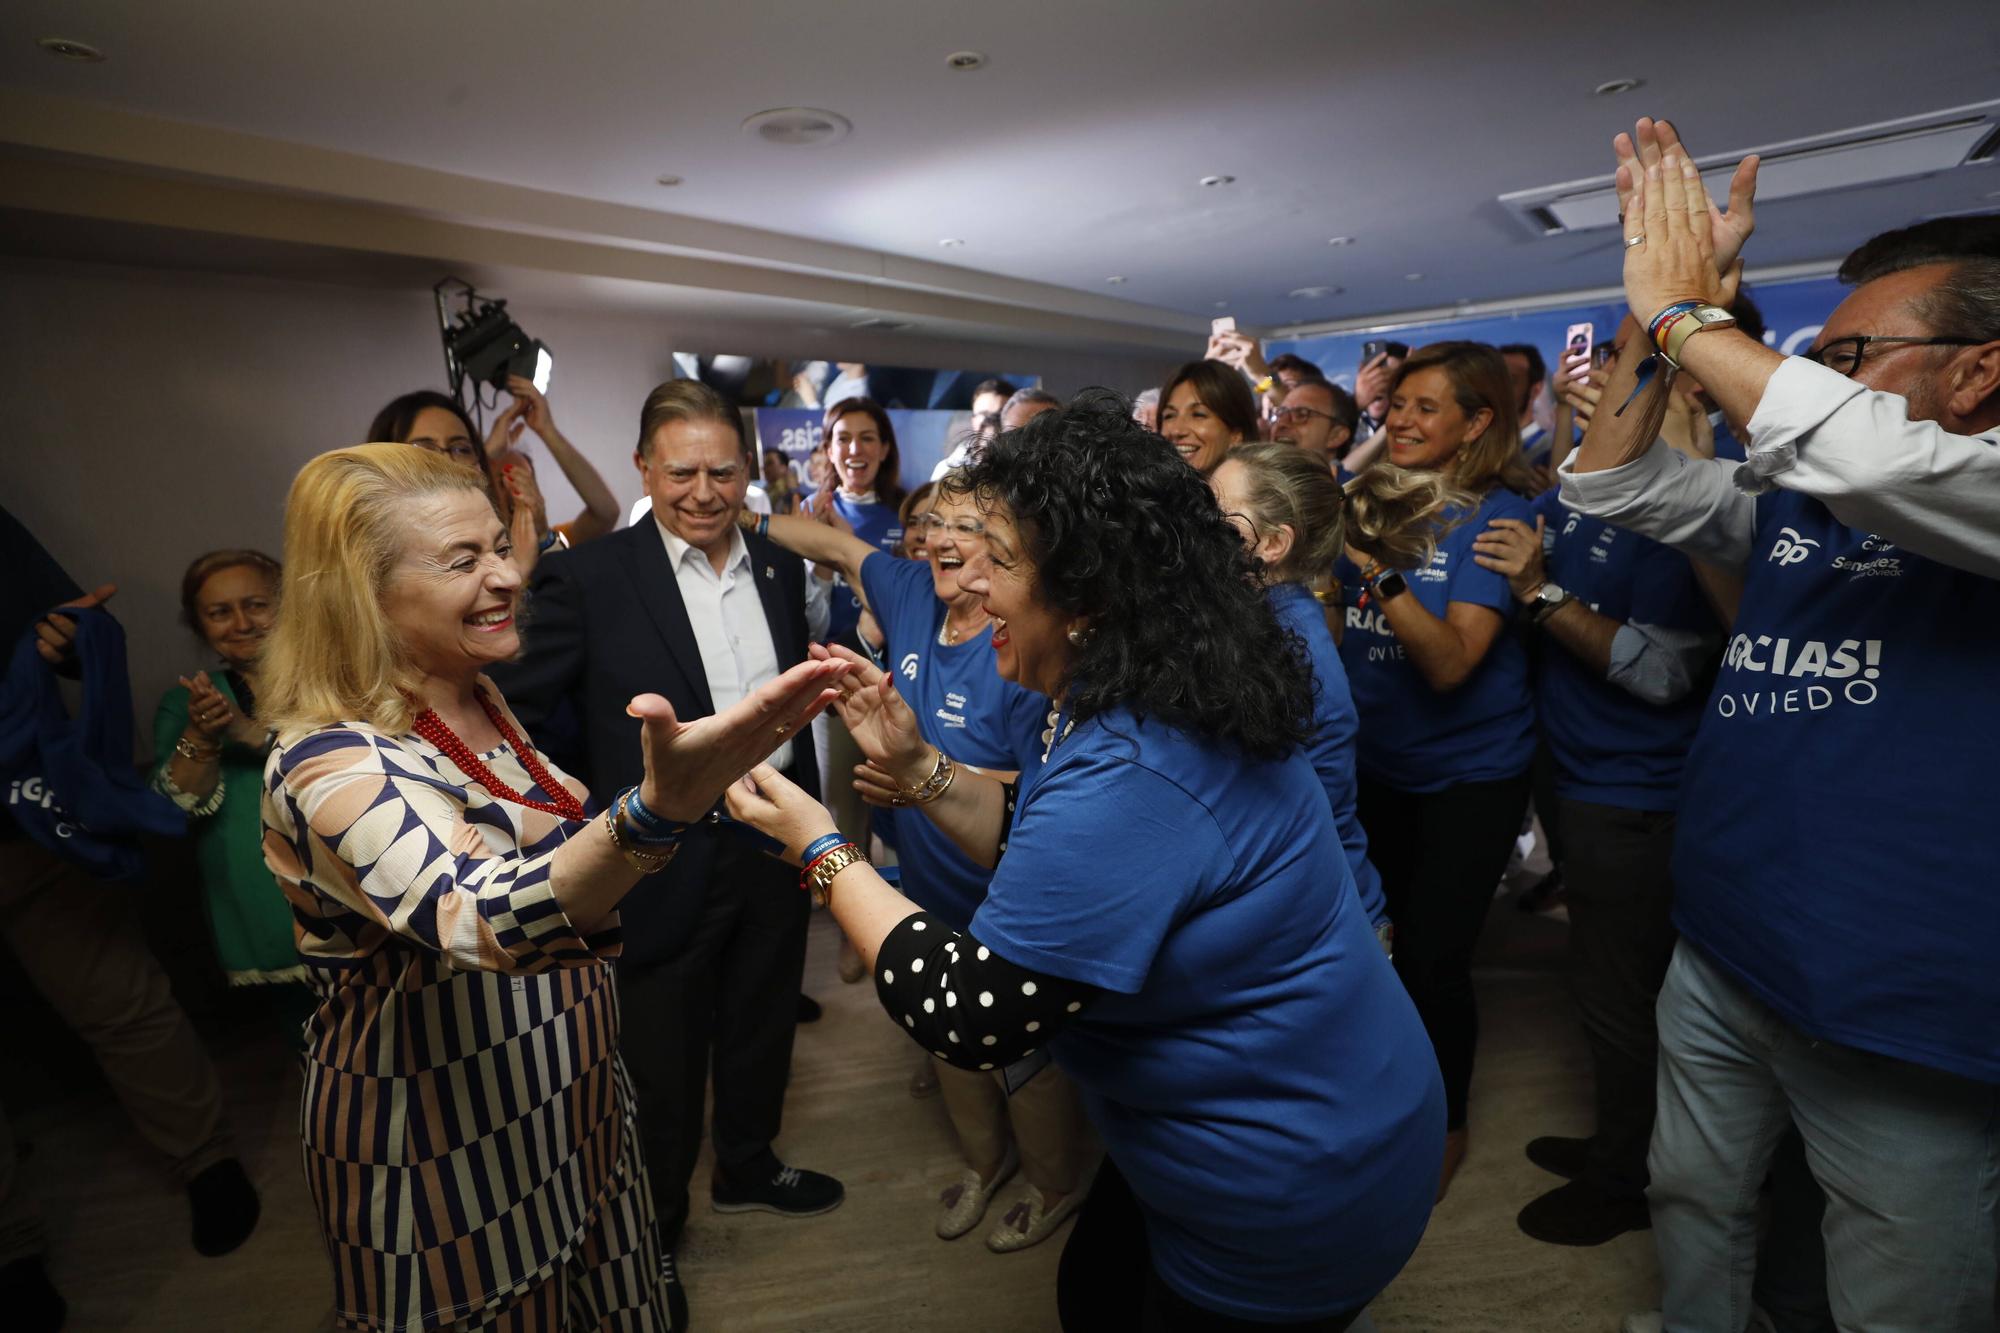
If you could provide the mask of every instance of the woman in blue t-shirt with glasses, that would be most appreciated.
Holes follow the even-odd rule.
[[[1467,1151],[1467,1098],[1478,1028],[1470,961],[1529,799],[1528,770],[1536,741],[1526,652],[1510,626],[1517,606],[1505,577],[1474,563],[1472,543],[1497,517],[1529,521],[1533,475],[1522,460],[1508,368],[1496,348],[1471,342],[1443,342],[1421,348],[1401,365],[1392,384],[1385,430],[1388,462],[1410,471],[1435,473],[1473,499],[1424,522],[1435,549],[1427,562],[1400,569],[1384,546],[1352,542],[1339,568],[1345,619],[1341,650],[1359,713],[1359,813],[1396,928],[1395,964],[1431,1036],[1444,1079],[1450,1125],[1437,1188],[1441,1199]]]
[[[1012,781],[1027,756],[1037,755],[1049,701],[1002,677],[996,669],[991,621],[980,598],[959,587],[959,573],[984,544],[983,524],[969,496],[932,493],[928,507],[910,516],[924,555],[916,561],[885,555],[837,525],[800,518],[744,516],[745,525],[862,589],[866,609],[881,629],[888,672],[926,743],[965,763]],[[1039,1243],[1055,1231],[1081,1201],[1095,1146],[1073,1084],[1054,1070],[1010,1096],[996,1073],[962,1069],[939,1060],[934,1078],[957,1137],[964,1169],[941,1193],[936,1229],[942,1239],[955,1239],[977,1227],[996,1193],[1019,1168],[1024,1187],[985,1238],[990,1249],[1005,1253]],[[901,887],[908,897],[954,929],[967,929],[985,896],[992,869],[969,858],[942,829],[914,812],[903,809],[896,825]],[[844,789],[855,787],[852,773],[836,775]]]
[[[1311,726],[1310,671],[1273,612],[1247,553],[1195,470],[1133,421],[1124,400],[1100,390],[1002,435],[943,489],[974,498],[986,541],[958,578],[991,617],[998,673],[1056,704],[1016,787],[962,769],[919,737],[916,719],[887,682],[844,699],[857,738],[904,797],[995,873],[969,928],[959,930],[891,889],[837,833],[825,811],[766,765],[729,793],[731,812],[782,841],[874,968],[879,997],[895,1021],[944,1061],[1024,1079],[1048,1055],[1077,1083],[1108,1154],[1064,1254],[1057,1297],[1065,1329],[1347,1328],[1414,1251],[1430,1211],[1443,1132],[1442,1089],[1418,1020],[1361,911],[1324,790],[1296,740]]]

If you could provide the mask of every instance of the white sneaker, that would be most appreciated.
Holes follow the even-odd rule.
[[[966,1234],[982,1220],[992,1196],[999,1187],[1012,1177],[1018,1166],[1018,1154],[1010,1145],[1006,1158],[990,1182],[982,1184],[978,1171],[967,1168],[959,1179],[941,1192],[936,1234],[942,1239],[951,1240]]]
[[[1649,1311],[1626,1315],[1620,1324],[1620,1333],[1663,1333],[1664,1321],[1662,1311]]]

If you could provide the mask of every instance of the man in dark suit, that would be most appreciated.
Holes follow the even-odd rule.
[[[738,526],[753,461],[735,408],[696,380],[659,385],[645,402],[636,459],[654,508],[634,526],[540,561],[532,579],[523,657],[492,673],[522,721],[605,802],[642,777],[639,728],[624,710],[634,693],[663,693],[683,719],[712,714],[807,657],[807,575],[800,560]],[[794,870],[756,850],[740,831],[703,824],[690,831],[669,867],[620,904],[625,946],[617,967],[625,1063],[634,1083],[652,1191],[669,1260],[688,1213],[688,1188],[701,1140],[704,1089],[713,1053],[715,1174],[711,1194],[718,1211],[760,1210],[805,1217],[839,1205],[844,1187],[830,1176],[788,1168],[775,1155],[798,1007],[809,907]],[[816,762],[809,729],[773,738],[772,763],[816,796]]]

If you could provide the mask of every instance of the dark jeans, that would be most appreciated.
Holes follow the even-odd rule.
[[[779,1132],[794,1038],[810,904],[792,869],[748,848],[729,847],[718,854],[700,921],[680,953],[655,962],[617,965],[621,1026],[620,1048],[637,1097],[639,1124],[663,1246],[674,1248],[689,1211],[688,1189],[702,1137],[704,1098],[713,1052],[715,1157],[721,1173],[763,1171],[770,1162],[770,1145]]]
[[[1152,1265],[1143,1216],[1130,1187],[1112,1160],[1105,1158],[1061,1256],[1057,1287],[1059,1315],[1064,1333],[1101,1333],[1105,1330],[1135,1330],[1139,1333],[1266,1333],[1270,1330],[1297,1330],[1301,1333],[1342,1333],[1358,1318],[1360,1311],[1290,1323],[1255,1322],[1211,1311],[1167,1288]]]
[[[1657,1093],[1658,1044],[1655,1003],[1678,937],[1670,920],[1672,897],[1670,863],[1676,816],[1670,811],[1642,811],[1562,798],[1558,808],[1565,841],[1564,873],[1570,922],[1569,945],[1570,982],[1592,1061],[1595,1082],[1596,1122],[1589,1163],[1590,1180],[1615,1194],[1642,1198],[1648,1181],[1646,1158],[1652,1134]]]
[[[1470,974],[1471,959],[1529,800],[1530,777],[1525,773],[1505,780],[1461,783],[1433,793],[1407,793],[1363,777],[1359,782],[1358,814],[1369,839],[1370,857],[1381,874],[1388,911],[1395,927],[1394,964],[1431,1037],[1443,1078],[1449,1130],[1464,1128],[1477,1033],[1477,1011]]]

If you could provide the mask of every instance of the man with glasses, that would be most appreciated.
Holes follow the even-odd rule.
[[[1825,1189],[1828,1298],[1842,1328],[1994,1329],[2000,1112],[2000,895],[1993,892],[2000,826],[1975,808],[2000,740],[2000,392],[2000,215],[1940,219],[1876,237],[1849,256],[1840,274],[1856,288],[1829,317],[1810,356],[1788,358],[1733,329],[1726,310],[1749,229],[1755,159],[1738,168],[1727,213],[1715,211],[1672,127],[1644,120],[1619,147],[1627,298],[1644,331],[1620,358],[1599,412],[1561,479],[1569,505],[1743,572],[1741,608],[1687,762],[1673,863],[1679,944],[1658,1001],[1660,1064],[1649,1195],[1669,1330],[1742,1328],[1750,1312],[1758,1191],[1781,1133],[1796,1122],[1811,1171]],[[1693,373],[1746,440],[1747,462],[1687,459],[1653,439],[1674,363]]]
[[[1320,378],[1312,377],[1299,380],[1287,393],[1275,416],[1274,442],[1296,445],[1333,466],[1352,444],[1359,413],[1353,397],[1340,387]]]

